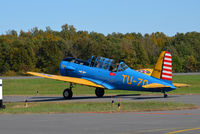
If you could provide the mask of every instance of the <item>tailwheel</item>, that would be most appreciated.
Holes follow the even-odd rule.
[[[72,86],[73,88],[72,83],[70,83],[70,88],[68,88],[63,91],[63,95],[64,99],[71,99],[73,95],[72,88]]]
[[[160,91],[163,93],[163,97],[165,98],[169,97],[168,96],[164,90]]]
[[[100,98],[104,96],[104,89],[102,88],[96,88],[95,93],[98,98]]]
[[[167,98],[168,96],[164,91],[164,98]]]

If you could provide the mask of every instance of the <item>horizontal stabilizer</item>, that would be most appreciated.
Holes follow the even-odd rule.
[[[68,82],[73,83],[84,85],[95,87],[97,87],[104,88],[104,87],[95,83],[91,81],[80,78],[70,77],[65,76],[53,75],[41,73],[31,72],[27,72],[27,74],[31,74],[32,75],[46,78],[53,79],[57,80],[64,81]]]
[[[176,87],[189,87],[191,85],[179,83],[174,83],[172,84]]]
[[[172,86],[167,86],[162,84],[156,83],[152,83],[150,84],[141,86],[144,88],[163,88],[170,87]]]

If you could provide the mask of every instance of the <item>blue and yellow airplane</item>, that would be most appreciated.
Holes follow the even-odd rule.
[[[90,86],[96,88],[95,93],[97,97],[103,97],[104,93],[104,89],[115,90],[143,91],[156,92],[163,92],[165,99],[167,96],[166,92],[177,89],[175,87],[189,86],[186,84],[172,83],[172,57],[170,53],[166,51],[162,51],[159,57],[154,69],[143,71],[146,69],[138,70],[134,70],[130,68],[123,62],[117,63],[112,59],[101,57],[95,57],[93,56],[87,61],[69,57],[62,60],[59,67],[60,75],[62,76],[41,73],[31,72],[26,72],[29,74],[42,77],[47,78],[63,81],[70,82],[70,87],[63,91],[63,97],[66,99],[71,99],[73,95],[72,88],[72,83],[85,85]]]

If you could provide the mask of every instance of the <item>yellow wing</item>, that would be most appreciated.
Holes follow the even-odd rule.
[[[154,83],[150,84],[141,86],[144,88],[161,88],[170,87],[172,86],[168,86],[161,84],[157,83]]]
[[[172,84],[176,87],[189,87],[191,85],[179,83],[174,83]]]
[[[170,87],[172,86],[168,86],[161,84],[157,83],[154,83],[150,84],[142,86],[144,88],[161,88]],[[189,85],[188,84],[174,83],[172,84],[176,87],[188,87]]]
[[[27,72],[27,73],[32,75],[46,78],[58,80],[63,81],[74,83],[84,85],[95,87],[97,87],[104,88],[104,87],[88,80],[87,80],[80,78],[69,77],[65,76],[53,75],[41,73],[31,72]]]

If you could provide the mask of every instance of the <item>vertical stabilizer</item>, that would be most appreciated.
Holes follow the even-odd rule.
[[[156,78],[165,80],[170,81],[172,81],[172,57],[170,53],[166,51],[162,51],[159,57],[155,66],[154,71],[153,71],[151,76],[155,77]]]

